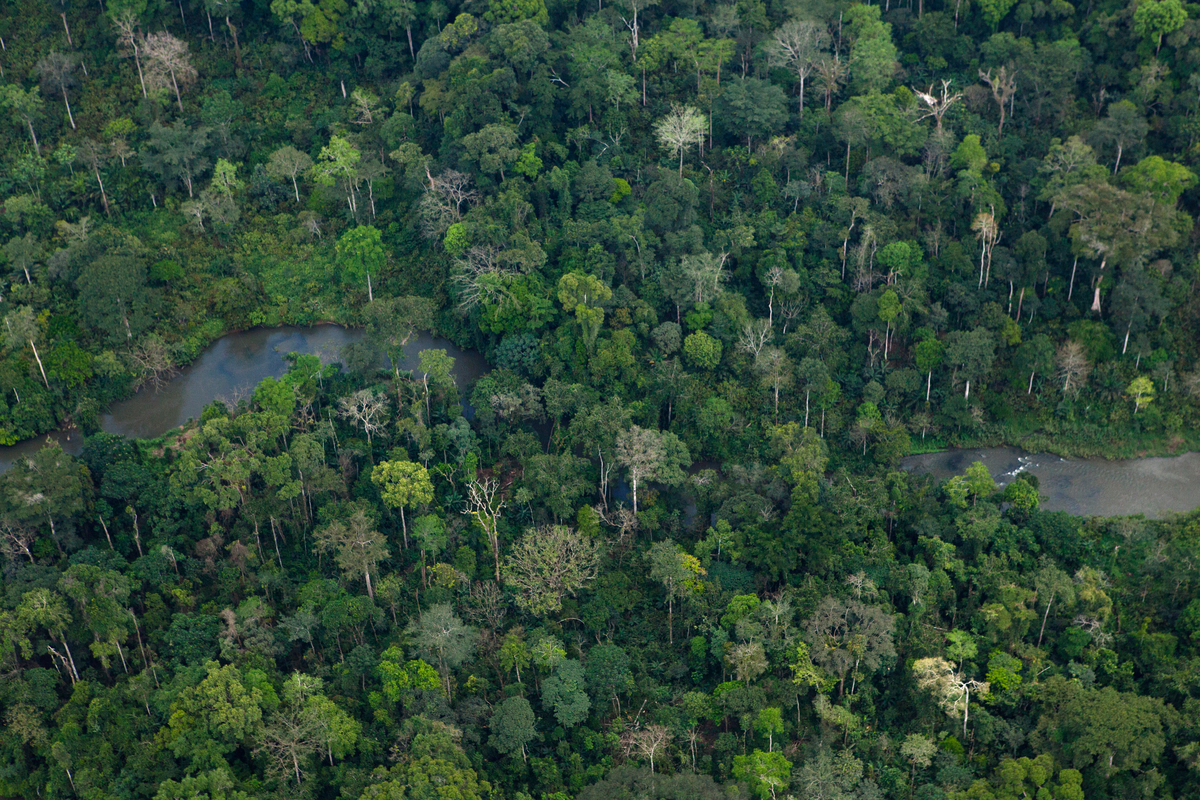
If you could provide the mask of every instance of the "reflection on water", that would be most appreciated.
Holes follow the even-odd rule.
[[[984,448],[947,451],[908,457],[900,463],[905,470],[930,474],[939,481],[962,474],[972,462],[981,461],[1000,485],[1008,484],[1021,471],[1028,471],[1039,479],[1044,509],[1088,516],[1108,516],[1140,514],[1156,518],[1170,512],[1185,512],[1200,507],[1200,453],[1190,453],[1180,456],[1111,461],[1100,459],[1065,459],[1051,454],[1032,454],[1013,448]]]
[[[156,437],[200,415],[203,408],[217,398],[232,401],[248,396],[259,382],[268,376],[279,378],[287,371],[286,354],[292,352],[316,354],[326,363],[337,360],[340,348],[361,339],[363,331],[331,325],[307,328],[289,327],[253,330],[230,334],[216,341],[191,365],[185,368],[159,392],[147,388],[113,405],[101,418],[101,427],[108,432],[138,438]],[[478,352],[461,350],[447,340],[424,333],[414,336],[405,347],[401,369],[416,369],[420,350],[443,349],[456,360],[453,372],[462,391],[487,370],[486,360]],[[0,448],[0,471],[6,470],[16,458],[31,455],[51,438],[59,441],[67,452],[77,454],[82,450],[83,436],[79,430],[66,430],[24,441],[12,447]]]

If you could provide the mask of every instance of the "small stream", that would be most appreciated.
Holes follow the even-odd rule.
[[[1149,517],[1161,517],[1172,512],[1188,512],[1200,506],[1200,452],[1173,457],[1156,457],[1126,460],[1074,459],[1048,454],[1032,454],[1009,447],[954,450],[908,457],[901,461],[901,467],[911,472],[931,474],[938,482],[962,473],[977,460],[984,464],[998,484],[1005,485],[1025,470],[1039,478],[1040,492],[1044,498],[1041,508],[1052,511],[1063,511],[1082,516],[1110,516],[1143,514]]]
[[[100,419],[103,431],[135,438],[153,438],[198,417],[205,406],[219,398],[231,401],[249,395],[266,376],[280,378],[287,371],[286,354],[294,352],[318,355],[325,364],[338,360],[340,348],[361,339],[365,333],[360,329],[348,329],[333,324],[311,327],[260,328],[226,335],[215,342],[190,365],[184,368],[159,392],[144,388],[125,400],[114,403]],[[443,349],[456,360],[453,371],[461,391],[489,369],[481,353],[460,349],[447,340],[420,332],[406,346],[401,369],[416,369],[420,350]],[[0,448],[0,471],[7,470],[15,459],[30,455],[50,440],[57,440],[67,452],[77,455],[82,450],[83,436],[78,429],[66,429]]]

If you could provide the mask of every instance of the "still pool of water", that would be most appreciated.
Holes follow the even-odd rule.
[[[293,352],[316,354],[326,363],[337,360],[339,348],[362,339],[363,331],[331,325],[312,327],[287,327],[253,330],[226,335],[212,344],[194,363],[181,370],[160,392],[146,387],[129,398],[113,404],[101,418],[102,430],[131,437],[154,438],[199,416],[203,408],[217,398],[229,400],[247,396],[266,376],[280,378],[287,370],[286,354]],[[401,369],[416,369],[420,350],[444,349],[456,360],[453,372],[462,391],[489,368],[479,352],[462,350],[444,339],[422,332],[407,343]],[[29,456],[51,439],[59,441],[67,452],[77,454],[82,450],[83,436],[79,430],[61,430],[0,449],[0,471],[6,470],[16,458]]]
[[[1075,459],[1046,454],[1029,454],[1014,447],[953,450],[909,457],[902,460],[901,465],[905,470],[929,474],[939,481],[961,474],[975,461],[983,462],[998,484],[1005,485],[1025,470],[1039,478],[1043,509],[1085,516],[1110,516],[1144,514],[1149,517],[1160,517],[1172,512],[1185,512],[1200,507],[1200,452],[1173,457],[1159,457],[1125,460]]]

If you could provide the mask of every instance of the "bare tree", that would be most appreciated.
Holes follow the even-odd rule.
[[[925,107],[919,111],[918,121],[931,117],[935,119],[936,125],[936,130],[941,131],[943,119],[953,105],[962,97],[961,93],[950,94],[950,80],[942,79],[940,95],[934,94],[934,85],[930,86],[927,92],[913,89],[914,93]]]
[[[498,521],[502,511],[506,506],[499,481],[494,478],[484,478],[477,480],[471,480],[468,484],[467,513],[474,518],[487,537],[495,561],[495,579],[497,584],[501,584],[501,575],[499,554]]]
[[[149,34],[145,39],[144,49],[148,60],[148,78],[153,88],[164,88],[169,84],[174,90],[179,110],[183,112],[180,85],[186,86],[197,78],[197,70],[192,66],[187,42],[176,38],[165,32]]]
[[[761,350],[773,339],[773,332],[769,320],[758,319],[744,325],[738,339],[738,348],[757,359]]]
[[[1077,396],[1084,384],[1091,369],[1084,347],[1080,343],[1069,340],[1059,346],[1056,356],[1057,375],[1063,382],[1063,394],[1070,392]]]
[[[126,55],[126,50],[134,57],[144,98],[148,96],[146,83],[141,61],[141,52],[145,37],[139,30],[140,23],[136,15],[131,11],[125,10],[110,19],[117,32],[117,43],[122,55]]]
[[[654,724],[627,729],[621,736],[620,740],[626,756],[636,753],[649,760],[650,772],[654,773],[654,757],[670,740],[670,732],[666,726]]]
[[[466,207],[473,203],[478,197],[477,191],[473,188],[470,176],[454,170],[447,170],[435,178],[430,172],[426,164],[425,171],[429,183],[418,207],[418,215],[423,233],[427,238],[434,239],[438,238],[453,224],[461,220]]]
[[[707,122],[704,115],[693,107],[675,104],[671,111],[656,124],[654,129],[660,145],[675,152],[679,159],[679,174],[682,175],[683,158],[687,150],[693,145],[704,141]]]
[[[963,735],[965,740],[969,716],[970,693],[987,694],[990,688],[989,683],[967,678],[956,670],[952,664],[941,658],[924,658],[913,662],[913,673],[919,687],[931,693],[940,707],[948,714],[954,716],[961,712],[963,716]]]
[[[351,420],[353,424],[362,429],[366,435],[370,444],[373,434],[385,430],[388,414],[387,398],[382,392],[372,389],[363,389],[339,400],[339,415]]]
[[[102,201],[106,215],[110,215],[109,204],[99,167],[107,161],[108,155],[105,146],[101,143],[89,138],[84,140],[79,147],[79,158],[87,165],[92,168],[100,189]]]
[[[76,129],[68,95],[68,89],[73,88],[77,83],[74,72],[79,62],[79,57],[73,54],[68,55],[52,51],[38,61],[35,68],[39,76],[39,81],[43,90],[49,93],[60,93],[64,101],[72,129]]]
[[[990,279],[990,271],[992,252],[1001,237],[998,222],[993,211],[979,213],[973,222],[972,229],[976,233],[976,237],[980,242],[981,250],[979,288],[986,286]]]
[[[796,75],[799,85],[799,115],[803,119],[804,109],[805,84],[808,78],[816,69],[819,62],[826,53],[830,40],[829,32],[824,25],[818,22],[793,20],[786,23],[776,30],[772,39],[765,45],[769,65],[787,68]]]
[[[174,371],[173,363],[169,347],[158,335],[150,335],[143,338],[127,356],[133,367],[138,386],[147,384],[152,385],[156,393],[166,385]]]
[[[992,95],[999,108],[999,118],[998,135],[1001,135],[1006,119],[1006,108],[1016,92],[1016,70],[1009,72],[1007,66],[1001,66],[994,74],[992,69],[978,71],[979,77],[991,90]]]

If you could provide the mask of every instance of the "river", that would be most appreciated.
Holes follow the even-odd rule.
[[[138,438],[154,438],[199,416],[203,408],[217,398],[229,400],[247,396],[261,380],[269,376],[279,378],[287,371],[286,354],[292,352],[316,354],[326,363],[337,360],[340,348],[361,339],[364,331],[332,325],[311,327],[260,328],[226,335],[212,344],[190,365],[182,369],[160,392],[146,387],[126,399],[113,404],[100,420],[103,431]],[[462,390],[489,369],[485,359],[477,351],[464,351],[445,339],[421,332],[408,342],[400,369],[416,369],[420,350],[443,349],[456,359],[453,372]],[[50,439],[58,440],[67,452],[77,455],[82,450],[83,436],[77,429],[61,430],[0,449],[0,472],[4,471],[18,458],[30,455]]]
[[[1200,452],[1173,457],[1159,457],[1125,460],[1069,459],[1049,454],[1029,454],[1014,447],[954,450],[903,458],[901,465],[905,470],[930,474],[939,481],[961,474],[975,461],[981,461],[1000,485],[1008,484],[1020,471],[1027,471],[1039,478],[1040,492],[1044,498],[1041,508],[1084,516],[1109,516],[1143,514],[1149,517],[1160,517],[1172,512],[1185,512],[1200,507]]]
[[[1151,517],[1200,508],[1200,452],[1176,457],[1112,461],[1097,459],[1064,459],[1050,454],[1029,454],[1011,447],[947,451],[908,457],[901,462],[903,469],[932,475],[939,481],[964,472],[973,461],[982,461],[1000,485],[1010,482],[1019,471],[1028,470],[1039,478],[1044,508],[1080,515],[1112,516],[1141,513]],[[154,438],[199,416],[204,407],[216,398],[231,399],[247,396],[264,377],[282,377],[287,367],[284,357],[288,352],[313,353],[327,363],[336,360],[341,347],[361,339],[364,331],[331,325],[304,328],[292,327],[253,330],[226,335],[212,344],[195,362],[180,371],[159,393],[147,388],[114,405],[101,417],[102,430],[131,437]],[[463,350],[444,339],[423,332],[407,344],[401,369],[416,369],[419,351],[435,348],[444,349],[456,359],[454,373],[462,390],[489,369],[481,353]],[[62,430],[0,449],[0,471],[8,469],[14,459],[32,454],[49,439],[57,439],[68,453],[79,454],[84,439],[78,430]]]

